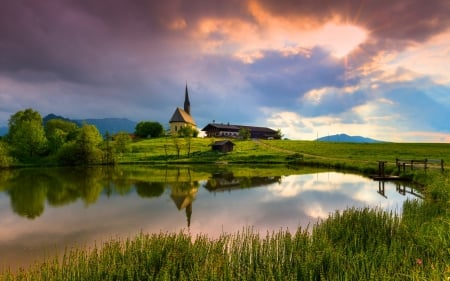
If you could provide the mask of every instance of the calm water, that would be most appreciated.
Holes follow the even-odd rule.
[[[43,169],[25,169],[0,172],[0,270],[30,265],[35,261],[56,253],[61,254],[66,247],[98,245],[110,238],[122,238],[132,236],[140,232],[177,232],[183,230],[194,235],[201,233],[216,237],[223,233],[236,232],[249,226],[263,234],[281,229],[288,229],[293,232],[299,227],[308,227],[336,210],[341,210],[351,207],[377,207],[401,213],[403,202],[409,198],[419,198],[413,188],[393,183],[385,183],[383,188],[379,183],[358,175],[316,170],[297,170],[238,167],[161,168],[136,166],[126,166],[115,168],[100,167],[85,169],[63,169],[59,168]]]

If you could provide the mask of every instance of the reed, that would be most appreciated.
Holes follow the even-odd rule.
[[[350,209],[332,214],[329,218],[313,226],[311,230],[298,228],[293,234],[287,230],[281,230],[261,236],[250,227],[233,234],[222,234],[219,238],[211,239],[202,235],[194,237],[184,232],[177,233],[141,234],[127,240],[112,240],[91,249],[75,248],[67,250],[63,257],[53,259],[16,273],[7,272],[2,276],[3,280],[447,280],[450,274],[449,241],[449,220],[437,214],[434,219],[441,220],[438,224],[432,223],[417,230],[413,229],[426,219],[421,212],[426,203],[412,201],[408,203],[403,217],[375,209]]]

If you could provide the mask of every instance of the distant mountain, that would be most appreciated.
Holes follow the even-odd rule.
[[[327,142],[339,142],[358,143],[374,143],[383,142],[378,140],[377,140],[360,136],[350,136],[346,134],[335,134],[337,135],[328,136],[316,139],[318,140],[316,141]]]
[[[95,125],[101,134],[104,135],[107,131],[110,134],[114,134],[123,131],[130,133],[132,133],[135,131],[135,127],[137,123],[128,119],[124,118],[113,118],[91,119],[83,119],[73,120],[60,116],[53,114],[49,114],[43,118],[44,124],[52,119],[62,119],[68,121],[74,122],[81,126],[85,123],[88,124]]]
[[[130,133],[134,132],[137,123],[128,119],[124,118],[104,118],[102,119],[95,119],[73,120],[81,126],[84,123],[95,125],[102,135],[103,135],[107,132],[112,135],[122,131]]]
[[[43,118],[43,120],[44,126],[49,120],[56,119],[61,119],[66,121],[75,122],[75,120],[71,120],[67,118],[53,114],[52,112],[51,114],[49,114]]]

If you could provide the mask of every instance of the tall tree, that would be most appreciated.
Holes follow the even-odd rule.
[[[103,140],[101,135],[97,128],[94,125],[84,124],[81,129],[75,142],[76,148],[77,157],[82,164],[92,164],[100,162],[102,157],[102,153],[99,147]]]
[[[7,138],[11,146],[13,155],[17,157],[20,160],[26,160],[31,159],[44,153],[47,148],[47,138],[46,138],[41,115],[36,111],[30,108],[23,111],[19,111],[10,117],[9,124],[9,130]]]
[[[130,136],[127,132],[118,132],[114,137],[114,147],[117,153],[124,153],[130,151],[130,147],[129,146],[132,140]]]
[[[45,126],[45,130],[46,136],[48,140],[48,145],[50,152],[56,152],[65,142],[71,141],[75,139],[77,135],[79,127],[76,123],[68,121],[61,119],[52,119],[47,122]]]
[[[58,157],[59,161],[63,164],[70,165],[85,165],[101,163],[103,154],[99,147],[103,140],[101,135],[96,127],[93,125],[84,124],[79,131],[75,140],[70,142],[65,143],[58,152]]]

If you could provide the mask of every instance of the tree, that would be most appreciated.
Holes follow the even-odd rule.
[[[93,125],[84,124],[81,129],[75,142],[76,145],[77,155],[80,160],[82,164],[89,164],[98,163],[101,159],[101,152],[99,146],[103,140],[101,135],[96,127]]]
[[[102,144],[102,148],[104,156],[103,159],[103,163],[106,164],[114,164],[115,162],[115,152],[113,146],[111,145],[112,137],[109,133],[110,132],[106,131],[105,136],[105,138]]]
[[[180,128],[180,129],[178,133],[180,136],[184,137],[186,146],[187,154],[188,158],[190,157],[191,143],[192,137],[196,137],[198,135],[198,131],[195,129],[188,126],[187,126]]]
[[[10,156],[8,144],[5,142],[1,140],[0,141],[0,168],[8,167],[12,165],[13,163],[13,158]]]
[[[277,129],[276,137],[274,138],[278,139],[282,139],[283,137],[283,135],[281,129]]]
[[[96,127],[93,125],[84,124],[81,128],[75,140],[67,143],[62,146],[58,154],[58,157],[61,163],[71,165],[86,165],[90,164],[101,163],[103,154],[99,147],[103,140],[101,135]]]
[[[172,138],[174,145],[177,155],[177,158],[180,158],[180,154],[181,148],[180,138],[177,136],[173,136],[170,138]]]
[[[68,121],[61,119],[51,119],[46,123],[45,127],[45,131],[48,142],[48,147],[50,152],[53,153],[59,150],[65,142],[71,141],[75,139],[77,135],[79,127],[76,123]]]
[[[17,157],[20,160],[27,160],[43,154],[47,148],[47,140],[43,126],[43,121],[40,114],[32,109],[27,109],[23,111],[19,111],[13,115],[11,117],[8,124],[9,128],[7,139],[11,147],[13,155]]]
[[[247,140],[251,137],[251,133],[249,129],[244,127],[241,127],[239,131],[239,135],[241,139],[246,140]]]
[[[157,137],[158,137],[162,136],[164,131],[163,127],[159,122],[141,121],[136,125],[135,130],[135,135],[140,138]]]
[[[122,153],[129,152],[130,150],[129,146],[132,140],[130,136],[127,132],[118,132],[114,137],[114,147],[116,151],[117,152]]]

